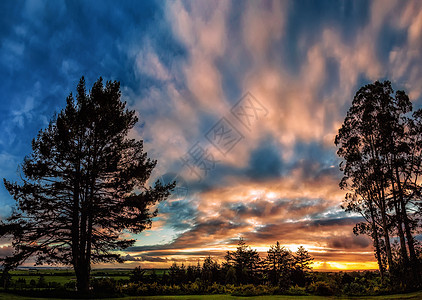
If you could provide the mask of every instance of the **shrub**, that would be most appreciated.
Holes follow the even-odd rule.
[[[97,278],[92,280],[91,285],[94,293],[100,295],[114,295],[120,292],[120,289],[115,280],[110,278]]]
[[[226,286],[217,283],[213,283],[212,285],[206,287],[206,294],[223,294],[227,293],[226,290]]]
[[[334,291],[333,290],[328,283],[327,283],[323,281],[318,281],[316,282],[311,284],[308,289],[312,294],[323,296],[329,296],[334,295]]]
[[[356,282],[352,282],[350,283],[345,285],[344,290],[343,288],[343,293],[347,295],[353,296],[357,296],[366,295],[367,293],[365,286]]]
[[[76,290],[76,281],[72,280],[73,281],[69,281],[65,283],[64,284],[64,288],[69,290],[74,291]]]
[[[270,286],[262,285],[258,285],[248,284],[246,285],[241,285],[233,288],[231,295],[236,296],[250,296],[269,295],[274,294],[274,292],[276,288]]]
[[[291,286],[286,292],[287,295],[299,296],[303,296],[308,295],[305,288],[304,287],[300,287],[296,285],[297,286]]]

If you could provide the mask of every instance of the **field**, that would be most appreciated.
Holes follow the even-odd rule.
[[[245,299],[272,300],[272,299],[279,300],[292,300],[296,299],[311,300],[336,299],[372,299],[376,300],[417,299],[422,299],[422,292],[408,294],[396,295],[365,297],[337,297],[307,296],[283,296],[279,295],[275,296],[267,296],[245,297],[238,297],[227,295],[207,295],[185,296],[158,296],[136,297],[112,298],[110,299],[117,300],[184,300],[202,300],[200,299],[211,300],[215,299],[218,300],[228,300]],[[8,294],[4,293],[0,293],[0,300],[24,300],[37,299],[60,300],[53,298],[44,298],[26,297]]]
[[[29,284],[33,280],[37,283],[41,276],[43,277],[46,283],[52,282],[56,282],[62,284],[72,281],[76,281],[75,275],[73,270],[69,269],[25,269],[27,268],[15,270],[10,272],[13,281],[24,280]],[[124,269],[102,269],[98,270],[92,270],[92,278],[102,278],[107,277],[112,278],[116,280],[128,280],[130,275],[130,270]],[[156,273],[161,274],[164,270],[157,270]],[[149,270],[145,273],[147,274],[153,271]]]

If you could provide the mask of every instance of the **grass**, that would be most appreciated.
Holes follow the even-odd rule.
[[[211,300],[215,299],[218,300],[233,300],[240,299],[244,300],[248,299],[267,300],[293,300],[297,299],[310,300],[337,299],[352,299],[361,300],[365,299],[384,300],[394,300],[403,299],[401,300],[409,299],[422,299],[422,291],[413,293],[393,295],[374,296],[356,297],[339,297],[309,296],[286,296],[282,295],[268,296],[243,297],[239,297],[227,295],[197,295],[175,296],[142,296],[134,297],[112,298],[108,300],[202,300],[200,299]],[[11,294],[4,293],[0,293],[0,300],[26,300],[35,299],[62,300],[64,299],[48,298],[41,298],[20,296]]]

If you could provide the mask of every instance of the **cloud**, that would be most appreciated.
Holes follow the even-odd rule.
[[[129,254],[126,255],[121,258],[125,261],[141,261],[143,260],[137,257],[134,257]]]
[[[171,77],[170,71],[167,68],[161,61],[156,52],[152,48],[147,39],[144,43],[147,45],[137,54],[136,58],[136,62],[137,70],[142,73],[155,79],[162,81],[168,81]]]
[[[420,2],[416,1],[410,1],[403,5],[398,5],[395,9],[390,21],[395,28],[406,33],[406,38],[404,43],[391,48],[388,59],[388,70],[391,75],[393,80],[402,84],[405,88],[409,90],[409,96],[413,102],[422,95],[421,80],[422,76],[422,72],[419,67],[422,56],[420,50],[422,46],[422,15],[421,11],[422,6]]]
[[[209,113],[213,113],[218,115],[226,111],[228,107],[224,95],[222,88],[222,80],[221,75],[216,65],[216,59],[220,57],[224,54],[227,44],[227,37],[226,24],[229,7],[229,2],[203,1],[198,1],[192,2],[189,6],[180,1],[168,2],[168,18],[172,26],[173,31],[186,48],[188,52],[188,61],[183,67],[183,71],[187,86],[197,103]]]
[[[260,180],[264,181],[270,178],[277,178],[281,176],[282,170],[282,164],[283,164],[280,153],[278,151],[277,147],[263,140],[262,145],[258,145],[257,149],[253,150],[250,155],[248,170],[245,172],[254,180]]]
[[[336,237],[330,237],[328,244],[329,247],[339,249],[349,249],[358,248],[368,249],[368,246],[372,245],[372,241],[368,237],[362,236],[356,236],[350,234],[350,235],[346,236]]]
[[[260,64],[266,59],[268,52],[268,48],[281,39],[284,33],[284,29],[287,9],[287,1],[270,1],[258,2],[248,1],[243,13],[242,26],[243,31],[242,33],[245,45],[255,59],[257,59]]]

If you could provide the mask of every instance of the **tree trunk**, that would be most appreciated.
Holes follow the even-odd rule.
[[[400,216],[404,224],[405,228],[406,237],[409,250],[411,266],[413,275],[415,281],[420,280],[420,276],[419,261],[416,255],[414,244],[414,240],[411,231],[406,209],[406,205],[404,199],[404,195],[400,180],[398,181],[399,197],[401,208],[401,212]],[[395,169],[397,179],[399,179],[399,173],[397,165]]]
[[[387,218],[384,206],[381,210],[382,224],[385,242],[387,259],[388,263],[388,269],[390,270],[393,266],[393,262],[391,248],[389,235],[388,230],[388,228]]]
[[[396,191],[395,192],[394,182],[392,181],[393,196],[395,212],[396,212],[397,222],[397,228],[399,236],[400,244],[401,256],[402,256],[405,268],[409,268],[409,258],[407,252],[406,246],[406,242],[402,225],[403,222],[402,213],[397,202]]]
[[[388,223],[386,211],[386,206],[384,190],[380,188],[378,183],[377,181],[377,186],[379,198],[379,206],[381,214],[383,234],[384,235],[386,251],[388,266],[389,271],[393,266],[393,262],[391,248],[390,240],[388,230]]]
[[[90,281],[90,270],[89,266],[85,263],[83,263],[78,266],[78,272],[75,272],[76,273],[77,285],[77,289],[78,293],[83,294],[87,294],[89,293]],[[76,271],[76,267],[75,270]]]
[[[401,217],[399,216],[398,215],[399,219],[397,221],[397,226],[399,237],[400,243],[401,255],[403,259],[404,264],[407,268],[409,265],[409,258],[407,253],[406,242],[402,225]]]
[[[379,239],[377,227],[376,226],[374,212],[371,202],[369,206],[372,220],[372,236],[373,238],[376,251],[376,256],[380,272],[381,280],[383,283],[384,279],[384,265],[382,264],[381,251],[379,243]]]
[[[415,281],[421,281],[420,276],[420,265],[419,260],[417,257],[414,245],[414,239],[412,235],[410,226],[410,222],[407,216],[406,209],[404,203],[404,201],[402,201],[402,210],[404,221],[406,237],[408,245],[410,257],[410,260]]]

